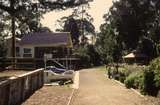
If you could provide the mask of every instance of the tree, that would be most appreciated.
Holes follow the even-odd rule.
[[[117,37],[116,32],[112,29],[114,29],[112,25],[107,23],[104,24],[100,26],[102,27],[100,28],[101,32],[98,35],[98,37],[96,43],[97,52],[99,52],[99,56],[100,54],[103,61],[103,63],[107,64],[108,63],[114,62],[118,62],[121,55],[121,52],[119,46],[120,48],[119,44],[120,45],[118,40]]]
[[[5,66],[5,62],[4,62],[7,52],[7,50],[5,42],[5,36],[6,36],[3,30],[4,27],[6,27],[5,23],[4,25],[3,23],[4,22],[0,23],[0,28],[1,26],[0,31],[0,68],[4,68]],[[3,20],[2,19],[2,21],[3,21]]]
[[[91,16],[91,15],[88,14],[86,10],[86,9],[90,8],[88,6],[83,6],[83,8],[85,7],[85,10],[82,10],[81,11],[82,7],[75,8],[72,13],[72,14],[67,17],[62,17],[59,21],[58,19],[58,24],[60,24],[60,28],[56,30],[59,31],[66,31],[71,33],[72,39],[74,45],[78,45],[80,42],[81,44],[84,43],[86,44],[87,43],[87,39],[86,35],[92,34],[90,35],[95,35],[95,28],[93,24],[92,25],[93,19]],[[81,40],[79,42],[79,40],[81,36]]]
[[[117,59],[117,57],[119,58],[120,56],[130,52],[136,49],[140,46],[145,46],[145,49],[141,47],[141,52],[145,53],[151,58],[155,57],[156,53],[155,55],[156,50],[153,49],[157,48],[158,50],[156,51],[160,51],[158,45],[159,47],[160,39],[159,35],[160,17],[160,12],[159,14],[160,9],[159,4],[160,6],[160,2],[156,0],[115,0],[112,7],[110,8],[109,13],[105,14],[104,16],[105,22],[101,27],[101,31],[99,37],[100,42],[108,43],[105,46],[100,44],[100,45],[104,51],[101,52],[103,52],[106,59],[109,55],[105,55],[106,53],[104,52],[112,52],[112,54],[109,54],[111,57],[108,58],[114,58],[115,54]],[[152,49],[153,52],[147,53],[147,51],[149,51]],[[116,52],[121,52],[118,54],[114,53]],[[111,38],[112,40],[107,39],[107,38]],[[112,41],[116,43],[111,43]],[[108,49],[112,51],[105,50]],[[156,46],[155,47],[155,48],[152,47]],[[138,43],[141,42],[143,43]],[[111,49],[108,48],[110,47]]]
[[[73,54],[79,57],[80,59],[80,64],[82,67],[86,67],[97,66],[101,65],[102,62],[101,61],[100,56],[96,50],[94,45],[86,45],[85,47],[83,46],[79,46],[79,48],[75,50]]]
[[[51,0],[1,0],[0,3],[0,12],[1,10],[4,17],[9,17],[11,21],[11,26],[12,40],[12,53],[13,59],[15,56],[15,38],[16,32],[24,33],[25,32],[36,31],[37,27],[41,26],[40,25],[40,19],[44,13],[49,12],[56,9],[60,10],[70,8],[68,7],[73,7],[78,6],[82,4],[88,3],[88,2],[92,0],[53,0],[55,1]],[[21,31],[17,31],[18,28]]]
[[[0,26],[0,58],[4,58],[6,55],[6,50],[5,39],[8,33],[3,30],[9,26],[6,24],[5,23],[5,19],[3,19],[2,21],[1,19]],[[1,15],[1,11],[0,13]]]

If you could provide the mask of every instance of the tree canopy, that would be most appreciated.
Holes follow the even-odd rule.
[[[65,31],[70,32],[72,37],[73,43],[74,45],[78,45],[77,44],[85,42],[88,39],[84,36],[91,34],[91,35],[95,35],[95,28],[93,24],[92,25],[93,19],[88,13],[87,10],[89,7],[89,5],[86,5],[82,7],[80,6],[74,9],[71,15],[63,17],[62,18],[58,20],[58,24],[60,25],[60,28],[56,30],[61,31]],[[79,41],[80,37],[82,37],[81,40],[80,39]]]
[[[81,4],[85,4],[93,0],[1,0],[0,3],[0,19],[5,21],[0,21],[3,23],[0,23],[1,24],[5,24],[3,25],[8,27],[6,28],[4,27],[1,33],[5,33],[5,34],[12,33],[12,57],[15,58],[15,36],[18,35],[22,35],[31,32],[39,31],[41,27],[40,20],[41,17],[42,19],[42,15],[48,12],[55,10],[63,10],[81,5]],[[0,34],[2,36],[3,34]],[[8,33],[7,31],[8,29]],[[15,63],[15,60],[14,61]]]
[[[101,32],[99,33],[97,45],[98,43],[102,43],[98,46],[103,50],[102,53],[103,53],[105,57],[103,58],[115,58],[112,56],[116,54],[113,53],[121,52],[118,54],[120,58],[120,56],[128,53],[134,50],[138,50],[139,46],[141,46],[141,52],[146,53],[149,57],[153,58],[156,54],[157,53],[155,49],[157,48],[157,51],[159,51],[158,47],[160,42],[159,34],[160,30],[159,28],[160,26],[160,18],[159,20],[160,14],[160,2],[157,0],[115,0],[114,2],[113,0],[113,5],[110,9],[108,13],[104,15],[105,22],[101,27]],[[115,50],[113,50],[118,48],[120,50],[116,51]],[[148,51],[152,52],[152,54],[147,53]]]
[[[49,12],[55,10],[63,10],[65,9],[74,7],[79,6],[79,5],[88,3],[88,2],[92,0],[1,0],[0,3],[0,9],[1,19],[6,19],[7,17],[8,21],[12,17],[14,16],[15,17],[16,27],[16,33],[18,34],[22,34],[34,31],[37,31],[40,26],[41,28],[40,19],[41,18],[43,17],[41,16],[47,12]],[[9,24],[9,21],[8,23],[6,22],[5,24]],[[9,25],[11,26],[11,24]],[[10,28],[11,31],[11,27]]]

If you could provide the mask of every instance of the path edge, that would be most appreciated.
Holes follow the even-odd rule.
[[[135,93],[141,97],[145,98],[145,96],[143,95],[138,91],[136,89],[130,88],[130,90],[131,90]],[[119,84],[120,84],[120,85],[125,87],[125,85],[119,81],[114,79],[112,79],[113,81]]]
[[[73,83],[71,87],[73,89],[71,94],[69,98],[69,100],[67,104],[68,105],[72,104],[71,103],[71,99],[72,101],[75,90],[77,90],[79,87],[79,71],[76,71],[75,74],[73,81]]]

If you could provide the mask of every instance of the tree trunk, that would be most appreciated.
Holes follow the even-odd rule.
[[[15,59],[16,55],[16,47],[15,43],[16,45],[15,41],[16,43],[15,38],[15,18],[16,17],[12,16],[12,21],[11,19],[12,23],[12,55],[13,59],[12,64],[14,70],[16,67],[16,57]]]
[[[15,38],[15,10],[14,12],[15,8],[14,10],[15,0],[10,0],[10,9],[11,7],[13,11],[11,13],[10,11],[11,19],[11,25],[12,39],[12,55],[13,59],[12,64],[14,70],[16,67],[16,58],[15,60],[16,54],[16,47],[15,43],[16,45],[15,41],[16,43]]]

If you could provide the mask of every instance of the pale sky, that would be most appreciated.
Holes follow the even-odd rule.
[[[108,12],[109,9],[112,5],[112,0],[94,0],[94,1],[90,3],[90,7],[92,7],[88,10],[90,15],[94,18],[94,20],[93,24],[95,25],[96,31],[99,31],[99,26],[104,22],[103,17],[104,14]],[[44,17],[41,21],[42,25],[48,27],[53,31],[55,31],[56,27],[55,26],[57,19],[60,19],[61,17],[70,15],[72,11],[70,10],[72,9],[67,9],[69,10],[55,12],[55,11],[48,13],[43,16]]]

